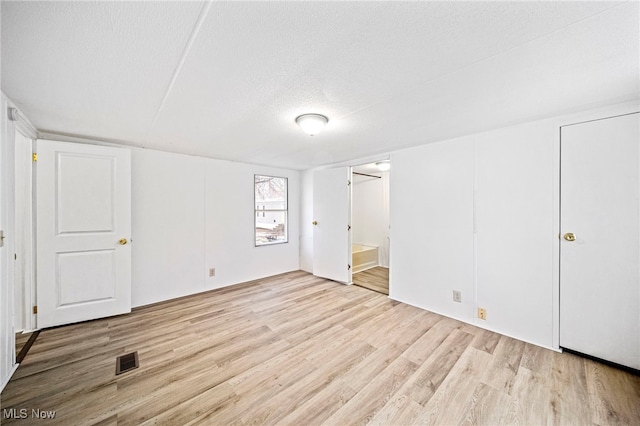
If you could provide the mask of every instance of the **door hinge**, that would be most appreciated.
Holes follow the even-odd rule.
[[[38,308],[37,306],[33,306],[33,314],[37,314],[38,312]]]
[[[17,255],[18,254],[14,253],[14,260],[17,260]]]
[[[351,268],[351,266],[349,263],[348,265],[348,270],[352,269]]]
[[[351,226],[349,224],[347,230],[350,231],[351,230]]]
[[[348,186],[352,185],[351,184],[351,180],[348,180]]]
[[[38,160],[38,155],[37,153],[33,153],[32,156],[33,162],[37,162]]]

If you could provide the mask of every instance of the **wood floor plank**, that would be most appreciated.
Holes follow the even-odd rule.
[[[433,395],[424,405],[424,409],[418,415],[416,421],[431,424],[460,424],[467,418],[472,408],[473,399],[481,384],[480,379],[491,363],[491,358],[485,353],[476,349],[472,346],[474,337],[467,337],[459,347],[467,346],[461,354]],[[471,336],[467,333],[460,330],[461,333]],[[494,406],[494,410],[500,408]]]
[[[589,399],[588,404],[593,415],[593,423],[600,425],[627,425],[634,424],[640,416],[640,377],[630,375],[621,370],[590,360],[584,360]]]
[[[390,269],[378,266],[353,274],[352,280],[355,285],[388,295],[389,293],[389,270]]]
[[[501,422],[511,424],[522,424],[525,420],[533,424],[566,424],[567,418],[562,421],[558,418],[555,409],[556,405],[551,402],[553,396],[550,392],[544,381],[527,369],[521,368],[516,375],[510,388],[511,400]]]
[[[355,396],[356,392],[346,383],[341,378],[337,378],[329,383],[326,387],[316,394],[307,399],[298,409],[293,410],[280,420],[279,424],[288,425],[307,425],[320,424],[336,412],[347,402]]]
[[[468,405],[466,412],[457,424],[464,425],[499,425],[503,421],[505,412],[511,403],[512,397],[504,392],[499,391],[488,385],[481,383],[475,388]]]
[[[225,383],[219,385],[204,391],[178,404],[143,422],[137,422],[131,424],[148,425],[162,424],[173,425],[182,425],[193,419],[194,415],[198,415],[204,411],[210,415],[215,413],[216,408],[211,407],[220,407],[235,396],[231,386]]]
[[[459,327],[457,321],[442,317],[436,314],[433,314],[425,320],[429,325],[434,324],[402,354],[403,356],[419,365],[423,364],[452,332]]]
[[[473,336],[469,334],[456,329],[452,332],[421,366],[416,373],[407,382],[399,392],[410,396],[416,402],[424,406],[426,405],[437,390],[473,339]]]
[[[419,417],[420,413],[424,411],[424,407],[416,402],[406,395],[398,392],[385,404],[381,410],[377,412],[370,422],[371,425],[379,426],[392,425],[408,425],[417,424],[417,418]]]
[[[358,346],[350,349],[345,357],[335,357],[327,362],[325,366],[318,368],[295,383],[278,393],[268,400],[266,404],[253,408],[250,413],[245,414],[242,419],[244,423],[253,424],[280,424],[283,418],[295,411],[300,411],[302,406],[316,395],[325,392],[327,387],[346,372],[353,368],[353,365],[373,349],[365,343]]]
[[[593,417],[589,405],[588,385],[584,363],[585,359],[568,353],[566,354],[554,354],[551,366],[551,398],[550,402],[554,417],[565,424],[573,424],[582,422],[585,424],[592,424]]]
[[[503,391],[509,394],[519,368],[525,347],[525,343],[506,336],[501,336],[493,354],[493,361],[483,377],[482,382],[494,387],[498,390]]]
[[[378,374],[375,378],[329,418],[324,423],[328,425],[364,424],[370,421],[384,406],[402,386],[417,370],[418,366],[412,362],[399,357]]]
[[[366,423],[384,425],[441,424],[587,424],[591,425],[640,424],[640,377],[575,355],[557,353],[398,302],[364,288],[339,284],[297,271],[134,309],[130,314],[43,330],[17,371],[0,396],[3,424],[31,424],[5,415],[12,409],[56,410],[56,418],[41,423],[68,425],[136,425],[140,424],[221,425],[273,424],[284,425],[340,425]],[[137,350],[141,366],[124,374],[115,376],[115,357]]]

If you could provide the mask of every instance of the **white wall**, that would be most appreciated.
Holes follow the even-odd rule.
[[[205,198],[206,202],[206,244],[205,269],[216,267],[216,278],[207,278],[207,288],[215,288],[299,269],[299,172],[296,171],[216,160],[206,160]],[[288,223],[288,243],[255,247],[254,228],[254,174],[260,174],[288,178],[288,200],[289,204]]]
[[[553,279],[554,247],[558,241],[554,228],[554,171],[557,128],[551,122],[547,121],[514,127],[472,137],[476,145],[476,184],[477,188],[476,207],[477,236],[476,257],[476,305],[487,309],[488,314],[486,326],[502,333],[545,346],[553,346]]]
[[[391,185],[391,242],[390,297],[416,306],[456,318],[470,320],[473,307],[473,272],[474,268],[473,235],[474,172],[473,143],[470,139],[430,144],[392,154]],[[452,303],[452,290],[462,291],[462,303]]]
[[[390,298],[414,305],[546,347],[553,347],[553,245],[558,242],[554,232],[554,125],[551,120],[517,126],[399,152],[393,155],[392,203],[391,207],[393,238]],[[476,310],[480,306],[487,310],[487,321],[478,319]],[[455,303],[452,298],[452,290],[462,291],[462,303]]]
[[[390,242],[390,298],[426,309],[545,347],[559,349],[559,250],[558,246],[559,196],[559,126],[637,111],[640,105],[635,101],[500,129],[391,153],[390,199],[391,217]],[[301,225],[304,245],[301,249],[301,267],[310,272],[313,260],[313,241],[309,213],[313,207],[313,169],[302,173],[302,216],[308,218]],[[477,306],[487,309],[487,320],[476,319]],[[462,303],[453,302],[452,290],[462,291]],[[364,160],[354,160],[351,164],[363,164]]]
[[[298,269],[299,265],[299,171],[272,168],[141,149],[132,149],[132,252],[133,259],[132,282],[132,305],[139,306]],[[255,247],[253,235],[253,190],[254,174],[264,174],[289,178],[289,243]],[[208,277],[208,268],[216,268],[216,277]]]
[[[388,172],[383,172],[380,178],[368,177],[354,174],[352,178],[352,243],[369,245],[378,247],[379,266],[389,267],[389,241],[388,237],[389,229],[389,206],[388,191],[389,185]]]
[[[148,150],[132,149],[132,306],[139,306],[206,290],[204,279],[205,233],[204,206],[205,160],[201,158]]]
[[[313,220],[313,176],[314,170],[308,170],[300,173],[300,190],[301,194],[300,217],[300,269],[310,273],[313,273],[313,228],[312,224]]]
[[[609,107],[577,114],[524,124],[393,153],[391,175],[391,259],[390,298],[426,309],[549,348],[558,348],[559,310],[558,252],[559,126],[636,110],[638,103]],[[462,303],[452,302],[452,290],[462,290]],[[477,307],[487,309],[487,320],[477,319]]]

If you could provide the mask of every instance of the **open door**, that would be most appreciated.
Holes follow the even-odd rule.
[[[314,249],[313,274],[320,277],[347,284],[352,283],[351,262],[351,243],[350,220],[351,190],[351,167],[343,167],[318,171],[314,173],[314,189],[313,208],[314,220],[313,245]]]
[[[131,230],[131,168],[130,151],[126,149],[73,143],[39,140],[37,144],[38,157],[36,165],[37,221],[37,326],[41,328],[88,320],[131,312],[131,251],[129,242]]]

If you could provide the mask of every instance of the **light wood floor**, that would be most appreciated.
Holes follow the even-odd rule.
[[[389,269],[382,267],[375,267],[352,275],[353,284],[388,295],[389,293]]]
[[[572,424],[579,425],[640,424],[640,377],[573,355],[556,353],[394,301],[381,294],[320,279],[303,272],[295,272],[135,310],[132,314],[43,331],[1,396],[2,408],[56,410],[55,421],[38,420],[39,424],[85,425],[190,424],[236,425],[255,424],[310,425],[384,424],[389,425],[428,424]],[[133,350],[139,351],[140,369],[115,377],[115,357]]]

